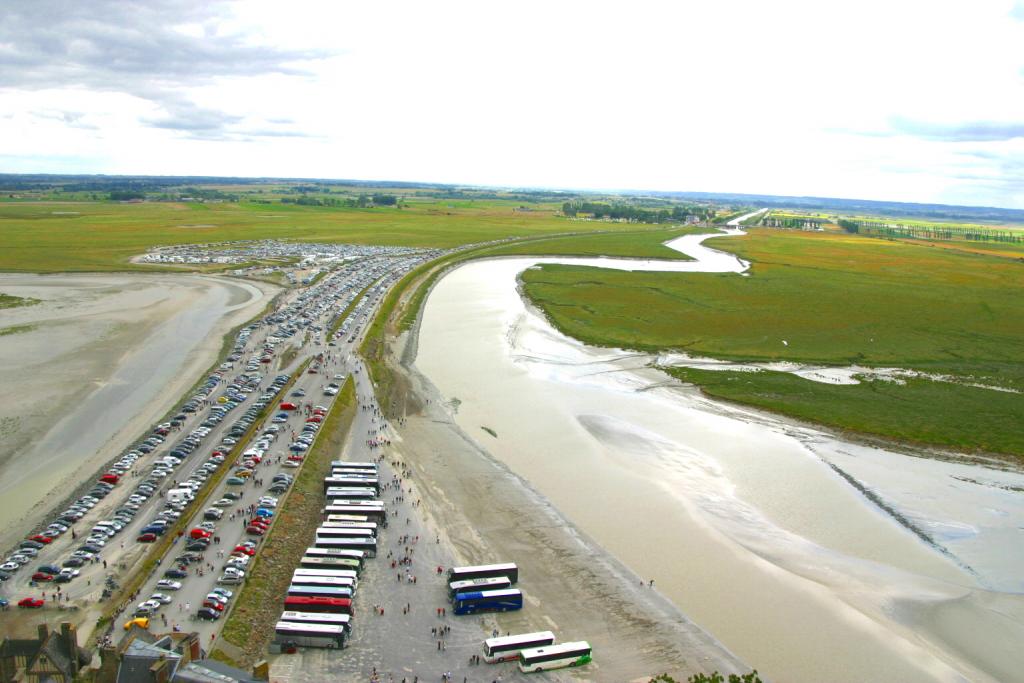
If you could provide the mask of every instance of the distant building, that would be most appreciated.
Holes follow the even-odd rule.
[[[62,623],[59,631],[50,631],[46,624],[40,624],[37,628],[37,637],[32,639],[4,638],[0,645],[0,681],[6,682],[13,681],[32,683],[42,683],[52,681],[58,683],[71,683],[82,667],[86,666],[91,659],[88,654],[78,646],[76,629],[71,623]]]

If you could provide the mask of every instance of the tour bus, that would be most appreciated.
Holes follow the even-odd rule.
[[[336,515],[363,515],[371,520],[382,524],[388,515],[382,503],[378,507],[355,506],[333,502],[324,508],[324,513],[328,519]]]
[[[336,614],[321,612],[284,611],[281,615],[280,620],[295,623],[314,623],[339,625],[345,628],[346,634],[351,633],[351,616],[344,614]]]
[[[335,514],[333,515],[328,515],[325,520],[326,522],[343,523],[368,523],[368,518],[364,515],[353,515]]]
[[[345,569],[360,572],[362,568],[362,564],[361,560],[355,558],[335,557],[305,556],[300,561],[299,566],[303,568],[318,569]]]
[[[310,557],[348,558],[356,559],[362,561],[366,558],[364,551],[332,548],[326,548],[308,547],[305,552],[305,556]]]
[[[370,487],[379,495],[380,488],[379,481],[376,477],[364,476],[332,476],[324,477],[324,493],[326,494],[329,488],[334,487]]]
[[[338,521],[325,521],[320,524],[321,527],[332,528],[348,528],[369,529],[376,533],[380,527],[376,522]]]
[[[514,586],[518,581],[518,568],[516,564],[512,563],[460,567],[455,567],[449,570],[448,575],[449,582],[495,577],[506,577]]]
[[[484,644],[484,660],[489,663],[518,660],[520,650],[554,645],[555,639],[554,633],[547,631],[485,639]],[[282,619],[286,618],[282,614]]]
[[[376,538],[375,532],[369,529],[348,527],[317,527],[315,536],[329,538]]]
[[[352,598],[339,598],[304,596],[287,596],[284,601],[284,609],[290,611],[316,612],[352,615]]]
[[[534,672],[543,670],[584,665],[592,661],[592,648],[586,641],[581,641],[521,650],[519,656],[519,667],[522,672]]]
[[[335,467],[331,469],[331,476],[340,476],[344,477],[349,476],[370,477],[374,477],[378,476],[377,471],[373,470],[346,467],[342,468]]]
[[[513,585],[507,577],[492,577],[481,579],[475,579],[451,582],[449,585],[449,598],[453,599],[458,593],[479,591],[486,590],[497,590],[509,588]]]
[[[341,625],[331,624],[303,623],[280,621],[275,626],[274,645],[286,647],[293,646],[315,648],[340,649],[344,647],[346,638],[345,627]]]
[[[325,577],[351,579],[358,586],[357,572],[351,569],[331,568],[300,568],[293,569],[293,577]],[[304,583],[297,581],[292,581],[298,583]]]
[[[353,595],[357,588],[357,580],[352,577],[318,576],[300,575],[293,575],[291,582],[292,585],[298,587],[305,587],[309,586],[333,588],[347,588],[351,590]]]
[[[375,472],[379,469],[377,463],[367,462],[349,462],[337,460],[331,462],[330,465],[333,468],[354,468],[368,470]]]
[[[332,486],[327,489],[325,496],[329,499],[339,498],[356,499],[372,499],[377,497],[376,491],[370,487],[340,487]]]
[[[299,584],[291,584],[287,590],[286,595],[290,597],[322,597],[352,599],[354,591],[351,586],[322,586]]]
[[[315,540],[315,546],[319,548],[326,548],[331,549],[335,548],[342,549],[361,550],[365,552],[367,557],[375,557],[377,550],[377,543],[376,539],[370,538],[327,538],[318,536]]]
[[[522,609],[522,592],[516,589],[479,591],[457,594],[453,602],[455,615],[473,614],[486,611],[506,611]]]

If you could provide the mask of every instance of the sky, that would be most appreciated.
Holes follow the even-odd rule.
[[[693,191],[825,196],[1024,208],[1024,0],[697,1],[391,2],[248,1],[2,0],[0,7],[0,172],[258,176],[399,180],[519,187]]]

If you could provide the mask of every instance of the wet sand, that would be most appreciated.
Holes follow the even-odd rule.
[[[952,492],[956,513],[967,513],[976,548],[941,537],[929,544],[904,521],[926,527],[940,521],[946,494],[958,475],[946,463],[844,444],[826,434],[748,410],[715,404],[645,365],[653,359],[642,354],[590,348],[562,336],[523,303],[516,289],[516,274],[534,262],[566,259],[503,259],[465,264],[437,281],[422,317],[415,367],[436,385],[460,431],[525,480],[586,534],[640,576],[653,578],[671,601],[750,664],[777,681],[907,681],[1010,680],[1024,661],[1015,643],[1024,635],[1021,595],[1009,585],[1021,569],[1019,520],[1024,518],[1023,497],[998,487],[1024,483],[1021,475],[962,465],[992,486],[964,485]],[[882,491],[874,500],[852,483],[860,477]],[[990,520],[966,512],[972,503],[996,509]],[[901,471],[896,484],[886,489],[884,472]],[[878,501],[908,513],[902,522]],[[844,477],[837,470],[844,466],[857,474]]]
[[[0,327],[28,325],[30,330],[0,337],[0,369],[5,379],[5,390],[0,398],[0,493],[7,504],[0,508],[0,547],[6,547],[39,522],[49,509],[140,436],[150,424],[162,417],[214,361],[227,331],[259,313],[278,289],[262,283],[240,282],[223,277],[186,275],[30,275],[0,274],[0,292],[39,299],[41,304],[0,311]]]

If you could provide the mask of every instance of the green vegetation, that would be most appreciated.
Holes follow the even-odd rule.
[[[687,683],[762,683],[756,669],[751,672],[743,675],[729,674],[727,680],[723,675],[716,671],[710,674],[698,673],[687,678]],[[652,678],[649,683],[678,683],[676,679],[666,674],[661,674]]]
[[[745,238],[717,241],[714,246],[736,252],[753,263],[751,277],[722,274],[635,273],[569,266],[547,266],[523,274],[527,294],[562,331],[591,344],[647,350],[680,349],[696,355],[746,361],[790,361],[841,365],[894,366],[956,376],[970,381],[1024,390],[1024,306],[1024,279],[1018,262],[974,253],[924,248],[916,243],[884,241],[850,235],[758,230]],[[805,388],[809,381],[766,373],[736,377],[685,372],[714,394],[821,423],[864,432],[970,450],[979,449],[1024,455],[1021,442],[1008,433],[1024,412],[1023,396],[955,384],[913,381],[906,385]],[[984,407],[990,417],[980,418],[963,406]],[[891,415],[896,404],[906,425],[896,425]],[[993,425],[1002,420],[1006,426],[992,433]],[[870,400],[870,391],[887,399]]]
[[[10,335],[33,331],[37,326],[33,324],[25,324],[23,325],[17,325],[0,328],[0,337]]]
[[[670,208],[649,209],[626,203],[608,203],[577,200],[563,203],[562,213],[568,217],[587,216],[597,220],[606,219],[623,221],[647,223],[663,223],[673,221],[683,221],[692,216],[703,221],[713,217],[715,211],[703,206],[674,205]]]
[[[297,474],[295,482],[280,504],[272,525],[247,573],[247,577],[226,621],[220,637],[240,653],[235,658],[246,667],[261,658],[273,636],[273,624],[278,618],[291,575],[320,522],[320,512],[325,502],[322,482],[332,460],[340,457],[354,416],[355,394],[354,383],[350,377],[345,383]]]
[[[905,384],[880,379],[865,381],[857,385],[833,385],[808,380],[788,373],[767,371],[755,372],[716,371],[687,368],[664,368],[668,372],[683,381],[699,385],[703,392],[711,396],[855,432],[874,434],[904,442],[942,446],[955,449],[970,448],[982,451],[1024,455],[1024,433],[1020,428],[1022,395],[920,378],[906,380]]]
[[[40,302],[39,300],[30,298],[20,297],[0,293],[0,309],[14,308],[17,307],[34,305]]]

